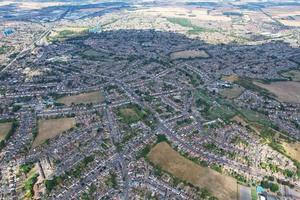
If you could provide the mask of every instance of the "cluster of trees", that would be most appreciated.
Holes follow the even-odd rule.
[[[70,171],[65,172],[63,175],[58,176],[54,176],[53,179],[50,180],[46,179],[45,182],[45,186],[48,192],[51,192],[56,186],[61,184],[66,180],[67,180],[69,176],[71,176],[79,178],[81,175],[82,171],[88,164],[94,160],[94,155],[92,155],[84,158],[75,168],[70,170]]]
[[[24,163],[20,165],[19,170],[19,172],[26,174],[34,167],[34,163],[32,162],[27,162],[29,163]]]
[[[35,174],[26,180],[25,184],[24,182],[23,190],[25,190],[25,196],[29,198],[29,199],[33,199],[32,198],[34,194],[33,188],[38,179],[39,174],[37,173]]]
[[[279,189],[279,185],[275,183],[267,181],[268,180],[263,180],[265,181],[261,181],[261,186],[264,188],[269,189],[273,192],[277,192]]]

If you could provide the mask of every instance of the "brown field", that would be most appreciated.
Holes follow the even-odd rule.
[[[70,105],[73,103],[73,104],[77,104],[84,103],[82,104],[93,103],[102,103],[104,100],[104,98],[99,91],[94,91],[96,92],[92,92],[75,95],[67,96],[60,98],[56,101],[59,103],[62,103],[69,106]]]
[[[266,89],[277,96],[277,99],[282,102],[295,103],[300,103],[300,84],[299,82],[289,81],[283,81],[273,82],[269,84],[266,84],[258,82],[255,81],[254,84],[265,89]]]
[[[283,142],[282,141],[282,146],[283,146],[287,154],[292,158],[298,161],[299,163],[300,161],[300,142],[289,143]]]
[[[3,140],[10,130],[12,126],[12,122],[6,122],[4,123],[0,123],[0,141]]]
[[[61,133],[70,129],[75,126],[75,119],[73,118],[59,118],[59,119],[39,120],[38,123],[38,134],[33,143],[33,147],[35,147],[41,144],[47,140],[53,138]]]
[[[185,59],[202,58],[207,58],[210,56],[203,50],[183,50],[185,51],[180,51],[171,53],[170,57],[171,59],[172,60],[181,59]]]
[[[292,70],[282,73],[282,76],[290,78],[294,81],[299,81],[300,83],[300,71],[298,70]]]
[[[183,180],[185,180],[196,186],[198,186],[201,188],[207,188],[215,196],[221,200],[232,200],[237,199],[237,182],[234,178],[227,176],[221,174],[209,168],[198,165],[182,156],[177,152],[170,147],[167,143],[163,142],[158,144],[152,149],[148,155],[148,157],[155,165],[159,165],[164,170]]]
[[[224,97],[231,99],[233,99],[241,95],[244,90],[244,88],[240,87],[232,87],[234,88],[230,88],[222,90],[220,94]]]
[[[233,74],[234,75],[223,76],[222,79],[223,80],[227,81],[232,83],[239,80],[239,77],[237,75]]]

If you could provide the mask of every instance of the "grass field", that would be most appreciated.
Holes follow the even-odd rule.
[[[59,28],[52,31],[48,37],[49,42],[50,41],[54,41],[59,40],[59,41],[63,40],[67,38],[78,36],[88,29],[87,27],[65,27],[63,28]]]
[[[291,80],[300,82],[300,71],[298,70],[291,70],[289,71],[283,72],[281,75],[285,77],[290,78]]]
[[[269,91],[269,92],[274,94],[278,100],[282,102],[295,103],[300,103],[300,84],[299,82],[289,81],[283,81],[273,82],[269,84],[262,83],[254,81],[254,84]]]
[[[120,111],[121,115],[125,117],[123,118],[129,118],[133,120],[133,121],[137,121],[140,120],[140,116],[138,114],[134,109],[130,108],[121,108]]]
[[[8,134],[11,129],[12,125],[12,122],[6,122],[4,123],[0,123],[0,140],[1,142],[4,138],[5,140],[6,135]]]
[[[251,199],[253,200],[257,200],[258,198],[257,191],[256,193],[256,188],[255,187],[251,187]]]
[[[182,156],[177,152],[170,147],[166,142],[161,142],[154,147],[147,156],[150,161],[156,165],[160,166],[164,170],[172,174],[180,179],[190,182],[192,184],[201,188],[206,188],[216,197],[221,200],[232,200],[237,199],[237,182],[234,178],[227,176],[221,174],[209,168],[198,165]]]
[[[182,59],[186,59],[203,58],[207,58],[210,56],[205,52],[207,51],[201,50],[183,50],[185,51],[180,51],[171,53],[170,56],[171,60]]]
[[[150,115],[150,113],[148,111],[141,109],[138,105],[134,104],[130,104],[123,107],[118,108],[117,110],[117,114],[120,118],[120,121],[127,124],[135,123],[141,120],[148,125],[150,125],[149,122],[149,120],[147,119]]]
[[[300,142],[296,142],[292,143],[282,142],[282,145],[284,149],[285,150],[287,155],[288,155],[292,158],[298,161],[299,163],[300,161]]]
[[[67,96],[60,98],[56,101],[59,103],[61,103],[69,106],[70,105],[73,103],[74,104],[81,104],[81,103],[85,104],[89,103],[93,103],[95,104],[100,103],[104,101],[104,98],[99,91],[94,91],[96,92],[92,92],[75,95]]]
[[[244,88],[240,87],[232,87],[234,88],[229,88],[222,90],[220,94],[224,97],[231,99],[233,99],[241,95],[244,90]]]
[[[190,19],[186,18],[176,17],[170,17],[166,19],[171,23],[176,24],[177,24],[183,27],[188,28],[189,28],[188,33],[191,34],[198,34],[204,32],[215,32],[216,30],[206,28],[197,26],[192,23]]]
[[[48,139],[54,138],[56,136],[62,133],[63,132],[68,130],[75,126],[75,119],[73,118],[57,118],[59,119],[40,120],[38,122],[38,134],[33,143],[33,147],[35,147],[43,143]]]

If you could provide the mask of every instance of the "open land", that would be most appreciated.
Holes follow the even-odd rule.
[[[57,197],[61,199],[145,199],[150,195],[156,199],[211,199],[212,195],[221,199],[250,199],[257,199],[255,186],[264,186],[266,193],[281,199],[299,199],[300,176],[299,149],[300,132],[299,127],[299,87],[300,39],[298,23],[300,19],[300,2],[276,0],[265,2],[257,0],[245,1],[219,1],[201,2],[176,0],[148,2],[131,0],[118,2],[87,0],[51,3],[38,0],[19,3],[13,0],[0,3],[0,120],[17,119],[16,123],[0,129],[7,140],[0,141],[0,196],[6,199],[49,199]],[[180,153],[165,143],[166,139],[180,149]],[[30,173],[18,173],[20,164]],[[45,176],[41,173],[36,180],[37,171],[44,170]],[[253,188],[239,187],[237,182]]]
[[[94,104],[98,103],[102,103],[104,100],[104,98],[99,91],[94,91],[96,92],[90,92],[77,95],[66,96],[58,99],[57,101],[60,103],[67,105],[75,104],[79,104],[84,103],[82,104],[94,103]]]
[[[207,58],[210,56],[203,50],[187,50],[183,51],[180,51],[171,53],[170,57],[172,59],[170,60],[182,59],[186,59],[203,58]]]
[[[284,148],[287,154],[299,162],[300,162],[300,142],[295,142],[289,143],[283,142],[282,145]]]
[[[10,130],[12,126],[12,122],[6,122],[4,123],[0,123],[0,141],[4,139]]]
[[[294,103],[300,103],[300,83],[291,81],[279,81],[277,82],[273,82],[269,84],[266,84],[258,82],[254,82],[254,84],[267,90],[276,95],[278,100],[283,102]],[[287,89],[288,87],[288,91]]]
[[[35,147],[41,144],[47,140],[55,137],[63,132],[68,130],[75,126],[75,119],[73,118],[60,118],[58,119],[40,120],[38,123],[38,134],[33,143],[33,147]]]
[[[156,165],[160,166],[164,170],[170,173],[179,178],[187,181],[195,185],[203,188],[204,187],[208,189],[217,197],[222,200],[231,199],[237,199],[237,184],[236,180],[232,178],[218,173],[208,168],[200,166],[182,156],[170,147],[167,143],[163,142],[156,145],[150,152],[148,156],[149,160]]]
[[[238,97],[244,90],[244,88],[240,87],[235,87],[231,88],[228,88],[221,91],[221,95],[224,97],[231,99]]]
[[[239,78],[237,75],[233,74],[232,75],[224,76],[223,75],[222,80],[228,81],[228,82],[232,83],[238,80]]]

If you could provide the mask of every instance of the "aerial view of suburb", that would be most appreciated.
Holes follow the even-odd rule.
[[[300,200],[300,0],[0,0],[0,200]]]

